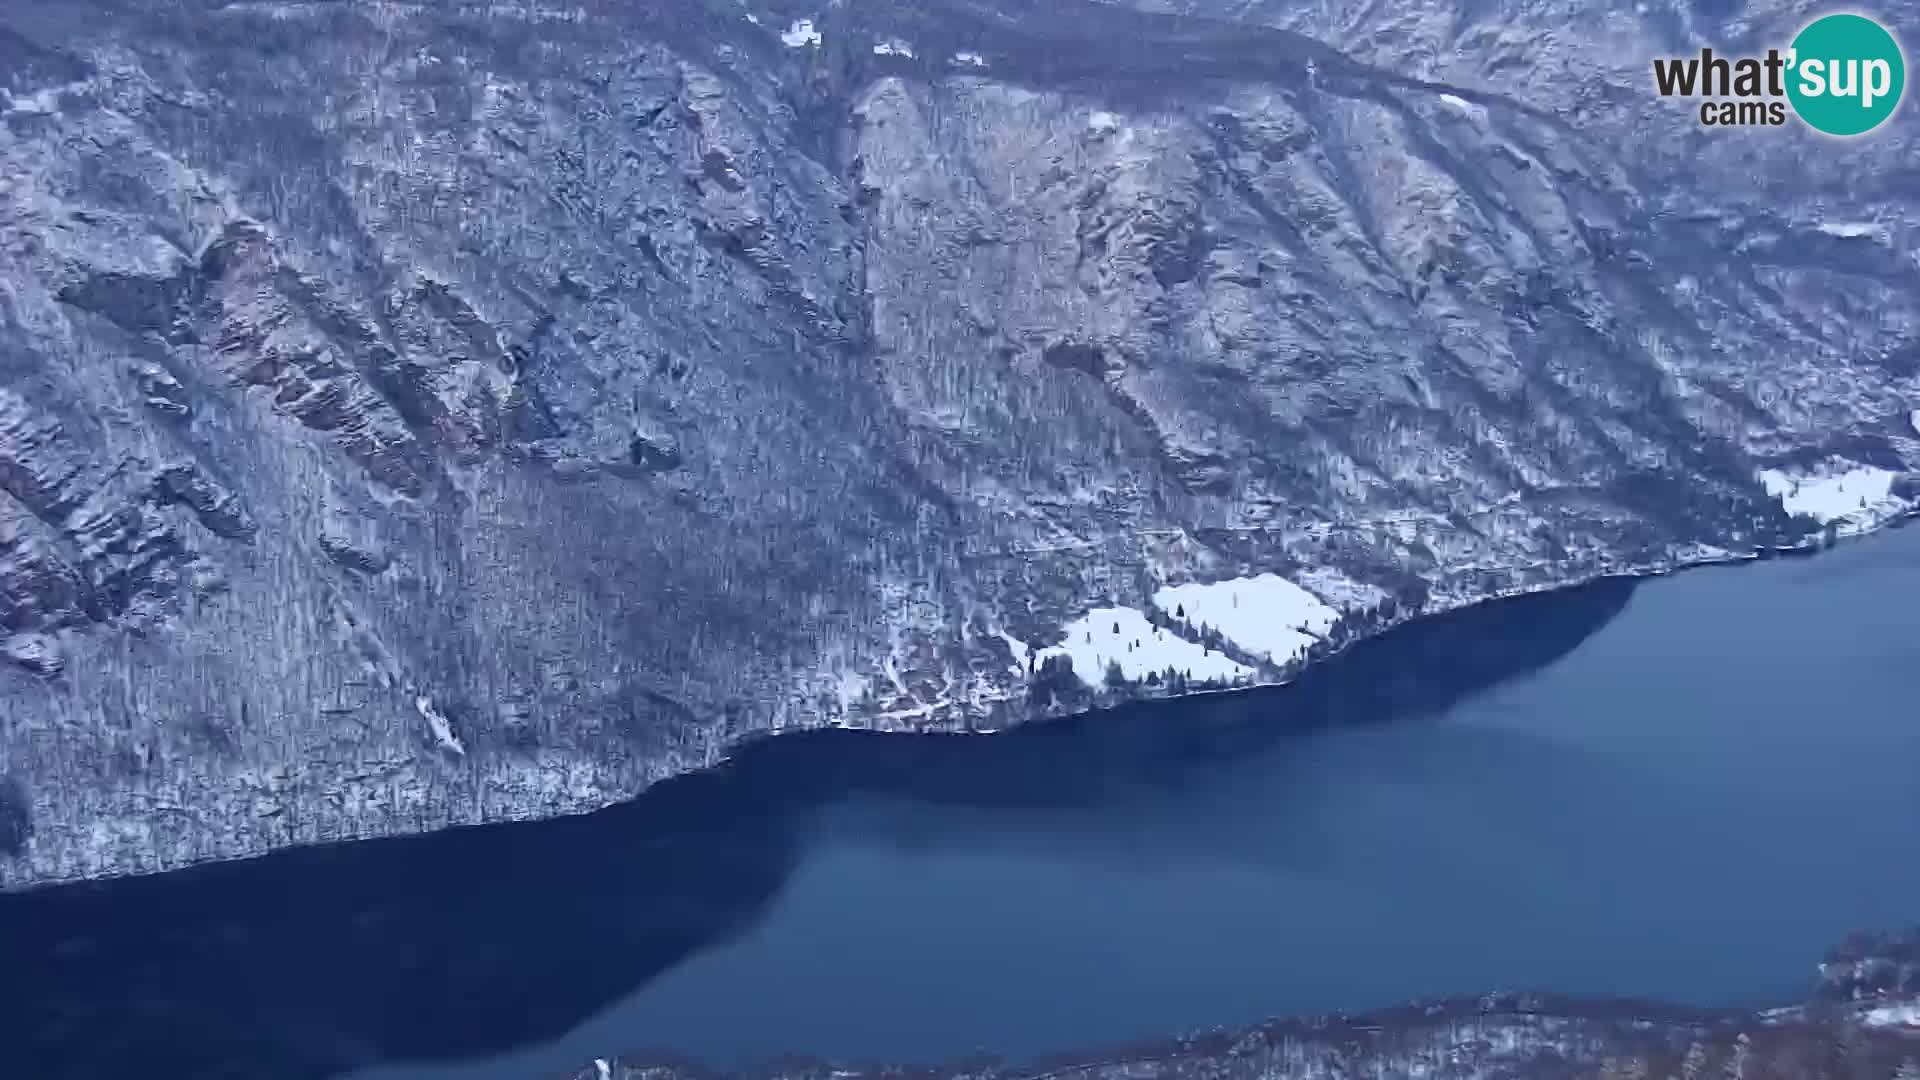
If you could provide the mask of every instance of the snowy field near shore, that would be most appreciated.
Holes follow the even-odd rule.
[[[1089,686],[1102,686],[1109,661],[1117,661],[1122,672],[1131,680],[1144,680],[1149,673],[1164,673],[1168,668],[1185,673],[1192,681],[1219,679],[1231,682],[1254,675],[1253,670],[1235,662],[1217,650],[1210,650],[1151,624],[1141,610],[1125,607],[1096,608],[1065,626],[1066,641],[1038,652],[1038,661],[1062,653],[1071,659],[1076,675]]]
[[[1202,625],[1211,626],[1237,647],[1281,665],[1292,661],[1328,633],[1338,618],[1338,612],[1313,594],[1286,579],[1268,572],[1256,576],[1206,584],[1190,584],[1160,588],[1153,596],[1153,604],[1170,615],[1184,611],[1184,619],[1197,631]]]
[[[1898,475],[1891,471],[1869,466],[1855,466],[1821,475],[1796,476],[1777,470],[1765,470],[1759,476],[1768,493],[1778,498],[1789,513],[1810,515],[1822,523],[1851,518],[1891,498],[1891,485]]]

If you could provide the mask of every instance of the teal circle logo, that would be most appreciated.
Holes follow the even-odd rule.
[[[1890,32],[1873,20],[1857,14],[1826,15],[1807,25],[1793,40],[1788,61],[1791,69],[1786,92],[1795,111],[1812,128],[1833,136],[1856,136],[1878,127],[1895,111],[1904,93],[1905,67],[1902,50]]]

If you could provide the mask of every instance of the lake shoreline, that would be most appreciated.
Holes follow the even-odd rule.
[[[1128,707],[1237,696],[1289,687],[1308,676],[1335,666],[1356,648],[1382,640],[1409,627],[1516,600],[1573,593],[1609,581],[1637,582],[1701,569],[1769,561],[1782,558],[1814,558],[1837,547],[1863,541],[1920,520],[1920,503],[1908,503],[1829,543],[1811,533],[1800,543],[1695,558],[1677,557],[1616,567],[1548,583],[1506,588],[1468,598],[1449,598],[1440,605],[1402,612],[1360,628],[1330,651],[1311,657],[1281,678],[1233,686],[1192,689],[1178,695],[1131,692],[1079,710],[1035,716],[1000,726],[936,723],[920,727],[886,727],[857,722],[758,729],[744,733],[703,764],[658,776],[629,797],[551,812],[512,812],[482,820],[433,825],[417,829],[296,842],[243,853],[192,859],[160,869],[137,868],[75,877],[31,878],[15,884],[0,874],[0,897],[69,887],[192,872],[208,866],[249,862],[285,851],[370,843],[450,832],[590,816],[644,800],[664,783],[716,771],[772,742],[826,732],[868,732],[890,736],[941,734],[1000,736],[1037,727],[1093,721]]]
[[[1647,576],[1624,576],[1452,610],[1364,640],[1285,686],[1123,706],[973,738],[950,732],[811,731],[765,740],[602,812],[278,851],[166,873],[0,895],[0,955],[10,956],[14,985],[0,995],[0,1061],[102,1076],[135,1045],[172,1075],[220,1075],[222,1055],[288,1080],[509,1080],[558,1075],[598,1053],[649,1049],[738,1071],[790,1053],[939,1066],[984,1048],[1018,1061],[1058,1048],[1116,1046],[1220,1023],[1240,1032],[1270,1016],[1382,1017],[1398,1002],[1471,1003],[1482,988],[1555,988],[1554,1002],[1682,1002],[1690,1018],[1798,1001],[1809,958],[1852,927],[1903,925],[1920,893],[1913,866],[1884,852],[1910,848],[1920,808],[1908,779],[1920,749],[1899,705],[1913,653],[1914,530],[1883,545],[1842,545],[1827,559],[1642,587]],[[1828,678],[1766,677],[1772,656]],[[102,1020],[88,1030],[67,1023],[78,1009]]]
[[[1731,552],[1710,557],[1672,559],[1600,571],[1547,584],[1512,587],[1469,598],[1458,598],[1442,606],[1403,613],[1364,627],[1330,651],[1312,658],[1281,679],[1234,686],[1204,688],[1177,695],[1141,695],[1064,716],[1096,714],[1122,704],[1144,701],[1174,701],[1207,695],[1240,693],[1289,685],[1305,674],[1339,659],[1357,646],[1418,622],[1521,597],[1548,595],[1582,589],[1602,581],[1618,579],[1643,580],[1710,568],[1783,559],[1813,559],[1842,545],[1864,541],[1920,520],[1920,503],[1915,503],[1828,542],[1814,535],[1797,545],[1759,547],[1746,554]],[[783,732],[764,732],[755,737],[776,737]],[[984,729],[979,733],[992,734],[1006,729]],[[1036,722],[1042,723],[1063,718],[1050,716]]]
[[[1144,1065],[1160,1076],[1267,1077],[1277,1057],[1293,1076],[1408,1075],[1443,1064],[1470,1066],[1511,1076],[1611,1076],[1637,1066],[1658,1077],[1690,1066],[1698,1076],[1740,1061],[1746,1077],[1805,1080],[1842,1067],[1847,1075],[1886,1075],[1920,1057],[1920,928],[1896,935],[1857,935],[1819,965],[1811,995],[1770,1008],[1696,1008],[1654,1000],[1506,991],[1410,1002],[1376,1010],[1277,1018],[1244,1027],[1219,1027],[1094,1051],[1072,1051],[1013,1061],[987,1055],[920,1067],[793,1056],[743,1070],[722,1070],[674,1057],[609,1057],[550,1080],[984,1080],[1134,1077]]]

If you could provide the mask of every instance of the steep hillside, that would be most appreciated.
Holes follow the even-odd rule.
[[[1789,128],[1710,133],[1639,82],[1648,55],[1696,32],[1767,38],[1796,12],[1757,8],[1711,25],[1662,7],[1592,18],[1571,4],[1328,6],[1292,17],[1261,3],[1096,4],[1024,0],[521,2],[14,0],[0,14],[0,886],[154,870],[290,844],[588,810],[715,759],[740,738],[792,726],[991,727],[1204,682],[1273,682],[1360,632],[1492,595],[1751,553],[1910,509],[1920,460],[1920,290],[1914,109],[1849,145]]]

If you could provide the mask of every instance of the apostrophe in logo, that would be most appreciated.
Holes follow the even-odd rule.
[[[1813,21],[1794,38],[1788,61],[1793,71],[1786,87],[1795,112],[1814,129],[1835,136],[1853,136],[1875,129],[1891,115],[1903,96],[1905,79],[1904,60],[1900,46],[1887,30],[1872,20],[1856,14],[1832,14]]]
[[[1655,87],[1662,97],[1701,97],[1697,116],[1704,127],[1784,125],[1790,111],[1815,130],[1840,137],[1863,134],[1881,125],[1897,109],[1906,88],[1904,54],[1892,34],[1872,19],[1852,13],[1827,14],[1804,27],[1787,49],[1770,48],[1763,56],[1725,58],[1706,47],[1698,56],[1658,58],[1653,61]]]

